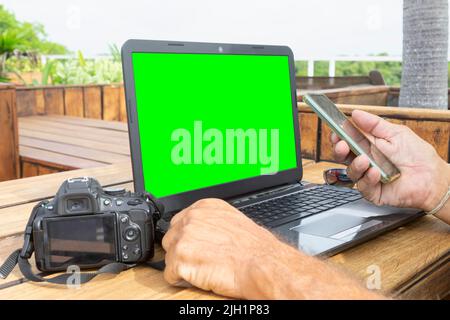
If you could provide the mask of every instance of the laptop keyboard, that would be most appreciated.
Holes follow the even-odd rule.
[[[328,210],[358,200],[362,198],[361,194],[355,189],[330,187],[326,185],[322,185],[277,198],[268,200],[255,204],[240,208],[241,211],[257,223],[269,227],[274,227]]]

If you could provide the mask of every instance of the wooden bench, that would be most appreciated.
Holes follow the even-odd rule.
[[[96,167],[119,162],[128,161],[130,157],[128,133],[127,125],[125,123],[56,115],[19,117],[19,137],[22,177],[27,177],[74,169]]]
[[[397,107],[399,102],[400,88],[383,85],[354,85],[354,86],[334,88],[318,89],[297,89],[298,101],[302,102],[302,95],[309,92],[324,94],[334,102],[339,104],[360,105],[380,106]],[[449,100],[449,111],[450,109],[450,98]],[[450,88],[449,90],[449,98],[450,96]]]
[[[388,86],[382,85],[375,86],[355,86],[344,88],[329,89],[319,90],[298,90],[298,101],[302,103],[302,95],[310,92],[324,94],[331,100],[337,104],[361,105],[380,106],[386,106],[388,102],[390,89]]]
[[[362,86],[366,87],[371,86],[383,86],[386,84],[384,79],[381,73],[376,70],[372,70],[368,75],[358,76],[338,76],[334,77],[320,76],[307,77],[303,76],[296,76],[296,83],[297,89],[302,90],[321,90],[341,88]]]
[[[386,106],[390,98],[390,87],[387,86],[381,73],[377,70],[373,70],[366,76],[351,76],[329,77],[296,77],[298,101],[302,103],[302,95],[309,92],[320,93],[327,95],[333,102],[340,104],[370,105],[375,106]]]
[[[401,298],[422,299],[441,299],[450,293],[450,227],[437,219],[427,216],[327,259],[330,263],[361,280],[365,284],[375,265],[381,272],[381,292]],[[218,299],[218,296],[193,288],[186,289],[173,287],[164,281],[162,273],[145,266],[141,266],[124,272],[118,276],[102,275],[79,289],[68,289],[63,286],[25,282],[17,267],[8,279],[0,280],[0,299]],[[23,239],[22,233],[32,208],[38,201],[52,197],[64,179],[79,176],[92,176],[97,178],[103,186],[122,186],[132,189],[132,176],[130,162],[125,162],[97,168],[84,169],[10,181],[0,183],[0,261],[4,260],[13,250],[21,247]],[[310,161],[304,161],[304,179],[312,182],[323,183],[322,171],[337,164],[323,162],[315,164]],[[157,246],[157,259],[161,258],[163,254],[161,248]]]

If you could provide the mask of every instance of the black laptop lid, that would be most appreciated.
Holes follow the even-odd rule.
[[[130,40],[122,48],[123,65],[135,189],[140,192],[145,190],[161,200],[169,211],[179,210],[202,198],[215,197],[224,199],[270,187],[301,180],[302,174],[295,80],[295,69],[292,51],[287,47],[156,41]]]

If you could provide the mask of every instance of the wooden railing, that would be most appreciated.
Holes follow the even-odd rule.
[[[0,164],[0,181],[15,179],[20,177],[19,149],[18,148],[18,133],[16,107],[16,94],[14,86],[0,84]]]
[[[24,116],[48,114],[66,115],[115,121],[126,121],[126,110],[125,97],[123,85],[119,84],[115,85],[94,85],[70,86],[17,87],[16,97],[17,101],[17,112],[18,116]],[[337,88],[321,90],[313,90],[317,93],[324,93],[334,102],[340,104],[365,105],[376,106],[396,106],[398,102],[399,89],[394,87],[390,87],[383,85],[369,85],[365,86],[360,86],[344,88]],[[304,90],[302,89],[298,91],[298,101],[301,102],[301,95],[311,90]]]
[[[18,151],[17,116],[52,114],[65,115],[117,121],[126,121],[126,110],[123,86],[119,85],[113,86],[109,85],[38,87],[25,88],[2,85],[0,89],[0,132],[2,140],[0,147],[0,180],[6,180],[20,177],[20,167]],[[361,109],[381,116],[393,122],[406,125],[435,147],[440,156],[448,162],[450,161],[450,111],[443,111],[424,109],[414,109],[390,107],[371,106],[359,105],[338,105],[349,116],[354,109]],[[329,139],[330,131],[304,103],[299,103],[298,107],[300,119],[302,147],[303,157],[318,161],[327,160],[333,160],[331,145]],[[371,96],[370,103],[374,99],[385,100],[390,89],[385,86],[372,86],[361,90],[353,88],[337,92],[326,90],[327,95],[336,102],[360,101]]]
[[[438,153],[445,161],[450,162],[450,111],[446,111],[422,109],[387,107],[355,105],[339,105],[339,107],[346,115],[350,116],[352,111],[356,109],[363,110],[380,116],[394,123],[402,124],[407,126],[429,143],[436,149]],[[301,133],[301,144],[303,157],[313,159],[317,161],[333,161],[332,148],[330,138],[331,131],[326,124],[322,123],[310,107],[303,103],[298,104]]]
[[[116,85],[93,85],[71,86],[53,86],[31,87],[17,87],[17,110],[18,116],[22,116],[41,115],[45,114],[52,115],[65,115],[115,121],[126,121],[126,108],[124,90],[123,85],[120,84]]]

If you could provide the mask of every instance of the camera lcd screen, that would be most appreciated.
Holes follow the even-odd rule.
[[[86,266],[112,262],[116,261],[116,242],[115,244],[116,228],[115,223],[116,219],[113,214],[100,215],[69,217],[48,219],[44,220],[44,225],[48,236],[47,243],[47,247],[50,267],[55,268],[65,267],[71,265]]]

